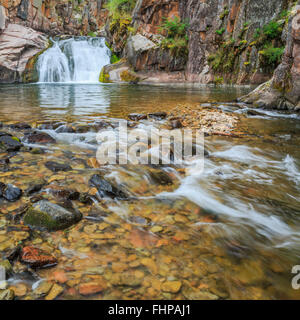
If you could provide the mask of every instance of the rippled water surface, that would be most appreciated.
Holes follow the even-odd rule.
[[[238,130],[247,133],[242,137],[229,137],[211,136],[206,138],[205,145],[211,156],[206,159],[204,172],[199,172],[192,163],[180,168],[174,166],[158,168],[147,166],[106,166],[93,169],[88,160],[96,156],[95,131],[87,129],[80,133],[58,133],[53,130],[45,130],[59,142],[53,146],[46,146],[46,152],[41,154],[21,152],[11,159],[10,169],[0,172],[1,181],[14,184],[24,189],[42,179],[46,184],[40,195],[52,200],[51,189],[75,189],[80,192],[94,195],[94,203],[88,205],[74,201],[73,205],[81,211],[85,218],[65,232],[39,232],[30,238],[21,239],[24,243],[33,244],[56,252],[59,262],[55,268],[38,270],[36,279],[21,278],[27,287],[27,293],[19,298],[31,295],[31,289],[39,279],[55,280],[55,272],[63,270],[67,279],[60,284],[64,289],[60,298],[86,298],[80,286],[84,283],[94,282],[101,283],[103,288],[89,298],[134,299],[299,299],[300,293],[291,287],[292,267],[300,262],[300,116],[263,110],[257,114],[249,113],[247,107],[228,103],[248,92],[249,88],[224,88],[161,86],[142,86],[83,84],[36,84],[15,86],[9,85],[0,87],[0,121],[4,123],[26,122],[34,126],[49,121],[73,123],[89,125],[92,121],[103,119],[126,118],[129,113],[138,112],[168,111],[178,105],[195,105],[213,103],[209,106],[240,117]],[[130,201],[99,199],[88,183],[90,176],[100,172],[109,180],[124,188],[134,196]],[[12,222],[8,219],[27,200],[23,198],[14,204],[1,203],[0,245],[9,235]],[[54,174],[43,166],[48,159],[71,164],[73,171]],[[164,185],[152,177],[155,171],[167,173],[173,181],[171,185]],[[176,288],[168,288],[168,282],[176,282]],[[9,280],[14,284],[17,276]]]

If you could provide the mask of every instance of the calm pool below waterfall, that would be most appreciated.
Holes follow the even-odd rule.
[[[261,110],[259,114],[251,115],[246,108],[230,104],[236,97],[248,92],[250,88],[232,88],[157,86],[104,85],[98,84],[35,84],[31,85],[0,85],[0,121],[5,125],[18,122],[27,123],[34,127],[47,122],[75,123],[85,128],[79,133],[60,133],[50,129],[43,129],[57,140],[57,144],[45,147],[45,153],[21,152],[12,157],[8,169],[0,170],[0,181],[13,184],[24,190],[30,185],[43,180],[47,188],[41,191],[42,196],[51,198],[50,188],[75,189],[79,192],[94,194],[88,183],[90,176],[100,171],[107,178],[126,188],[135,197],[128,201],[105,199],[86,205],[75,202],[75,206],[87,217],[66,231],[59,231],[50,233],[37,231],[31,238],[19,240],[57,253],[59,264],[54,268],[35,270],[35,276],[15,276],[9,279],[10,283],[26,285],[27,291],[20,299],[30,295],[41,279],[53,280],[54,271],[63,271],[67,279],[60,284],[65,289],[60,298],[85,298],[81,284],[87,282],[101,282],[103,288],[90,297],[97,299],[174,299],[251,299],[300,298],[300,292],[291,287],[292,267],[300,262],[300,119],[297,115]],[[93,168],[87,165],[89,158],[95,157],[95,131],[89,128],[90,122],[103,119],[126,119],[129,113],[147,113],[155,111],[168,111],[177,105],[192,105],[202,104],[238,115],[245,114],[238,126],[249,134],[242,138],[212,136],[205,138],[205,145],[211,156],[206,159],[204,172],[199,174],[191,164],[186,166],[185,174],[179,174],[173,166],[161,168],[173,178],[173,185],[162,185],[150,179],[153,168],[146,166],[108,166]],[[28,200],[22,199],[13,203],[0,202],[0,254],[18,227],[9,217]],[[72,171],[54,174],[43,165],[49,160],[67,163],[72,167]]]

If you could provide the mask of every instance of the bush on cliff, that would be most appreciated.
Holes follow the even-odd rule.
[[[188,24],[182,21],[177,17],[171,19],[165,19],[161,25],[159,30],[164,36],[165,34],[165,39],[161,43],[161,48],[165,49],[169,49],[174,56],[180,56],[187,57],[188,53],[188,38],[187,34]]]
[[[136,2],[136,0],[108,0],[106,7],[113,18],[114,19],[127,18],[131,18],[131,13],[135,6]]]

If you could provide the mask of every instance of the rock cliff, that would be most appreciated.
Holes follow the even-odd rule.
[[[31,34],[37,31],[39,40],[42,32],[46,37],[65,34],[74,35],[105,35],[113,53],[120,58],[127,60],[127,66],[141,78],[150,81],[186,81],[221,84],[245,84],[262,85],[253,94],[243,98],[245,102],[254,103],[258,106],[286,109],[295,109],[300,98],[299,67],[299,49],[300,37],[292,22],[296,14],[296,2],[291,0],[133,0],[127,2],[119,15],[107,6],[108,0],[70,0],[0,0],[0,32],[6,38],[9,31],[17,25],[32,29]],[[35,47],[25,43],[24,48],[31,48],[30,53],[22,53],[22,57],[17,57],[15,61],[6,56],[5,47],[0,53],[1,81],[20,81],[25,59],[35,52],[45,48],[42,44],[35,43]],[[9,75],[4,72],[8,67],[20,75]],[[16,72],[16,61],[23,61]],[[15,46],[12,40],[6,45]],[[111,73],[114,67],[109,67]],[[20,46],[16,40],[16,47]]]

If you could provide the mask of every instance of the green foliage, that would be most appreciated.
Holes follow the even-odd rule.
[[[120,59],[116,54],[112,54],[111,57],[111,64],[114,64],[119,62],[120,60]]]
[[[290,13],[290,11],[286,10],[284,10],[280,13],[279,18],[280,19],[285,19],[289,17]]]
[[[271,21],[271,22],[263,27],[263,32],[266,37],[270,39],[275,39],[281,36],[282,30],[281,24],[276,21]]]
[[[221,14],[219,18],[222,20],[227,16],[229,15],[229,10],[226,8],[224,8],[224,10]]]
[[[272,40],[280,38],[281,35],[283,30],[282,25],[282,24],[278,22],[273,20],[267,24],[261,29],[262,28],[257,28],[255,31],[254,35],[254,39],[259,40],[260,43],[266,42],[268,40]]]
[[[136,0],[108,0],[106,7],[108,10],[113,19],[118,19],[122,17],[129,17],[127,16],[131,13],[135,6],[136,2]]]
[[[90,31],[88,34],[89,37],[97,37],[97,34],[94,32]]]
[[[284,47],[274,47],[270,44],[268,45],[266,45],[263,50],[259,51],[263,61],[262,61],[265,65],[274,66],[276,67],[281,61],[281,59],[285,49]]]
[[[182,37],[186,36],[187,28],[188,28],[188,24],[184,22],[181,22],[180,18],[176,16],[172,19],[165,19],[159,29],[160,32],[166,34],[166,37],[169,38]]]
[[[248,41],[247,43],[247,40],[241,40],[239,43],[240,48],[241,47],[247,45]]]
[[[225,29],[223,26],[223,28],[216,30],[216,34],[221,35],[223,35],[224,31],[225,33]]]
[[[233,71],[235,59],[236,56],[233,47],[233,42],[231,46],[222,46],[216,53],[209,56],[208,58],[208,62],[212,68],[215,72],[229,72]]]
[[[184,22],[181,22],[180,18],[176,17],[172,19],[165,19],[159,29],[160,32],[167,36],[162,40],[161,44],[161,48],[165,49],[169,49],[174,56],[180,56],[187,57],[188,53],[188,39],[187,32],[188,24]]]
[[[223,77],[216,77],[214,80],[214,84],[217,85],[221,85],[225,82],[224,81]]]

